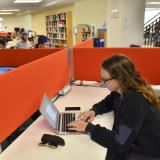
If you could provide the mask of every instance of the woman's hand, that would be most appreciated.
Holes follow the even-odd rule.
[[[80,119],[81,120],[85,122],[92,122],[94,119],[96,115],[94,111],[93,110],[89,110],[91,111],[88,111],[81,113],[79,117]]]
[[[85,129],[88,123],[81,120],[77,120],[75,121],[74,121],[70,123],[67,125],[69,130],[74,130],[80,132],[85,132]]]

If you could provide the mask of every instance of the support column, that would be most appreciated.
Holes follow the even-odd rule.
[[[143,44],[144,24],[145,3],[145,0],[107,0],[107,21],[106,19],[107,25],[107,47],[129,47],[130,44],[137,44],[142,46]]]

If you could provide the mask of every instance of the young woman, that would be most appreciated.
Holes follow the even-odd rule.
[[[89,133],[92,140],[105,147],[109,149],[108,150],[106,160],[160,160],[160,101],[146,81],[142,79],[139,73],[132,62],[127,56],[119,54],[115,54],[107,59],[102,63],[101,75],[102,75],[102,81],[111,92],[107,97],[100,102],[94,105],[90,110],[83,113],[80,120],[75,121],[68,124],[69,129],[72,130]],[[114,110],[114,120],[113,129],[111,130],[108,129],[99,125],[94,125],[90,122],[96,117],[94,116],[109,112]]]

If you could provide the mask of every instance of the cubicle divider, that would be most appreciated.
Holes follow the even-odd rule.
[[[24,64],[28,63],[32,61],[48,55],[51,54],[55,53],[63,49],[3,49],[1,50],[0,51],[0,66],[20,66]]]
[[[69,81],[68,55],[68,49],[64,49],[51,54],[50,50],[47,54],[45,52],[40,54],[42,56],[36,55],[29,55],[33,58],[29,58],[23,61],[23,65],[10,71],[0,75],[0,134],[0,143],[8,136],[35,112],[38,108],[40,104],[43,94],[46,93],[50,97],[56,95]],[[12,63],[13,54],[8,55],[4,59],[8,59],[8,62],[3,64],[17,65],[15,66],[22,64],[19,61],[23,59],[19,58]],[[26,49],[22,54],[28,54]],[[36,53],[38,55],[38,49]],[[9,62],[9,58],[11,59]],[[25,63],[29,61],[31,62]],[[31,61],[30,60],[35,60]]]
[[[69,51],[70,67],[70,79],[73,80],[74,78],[74,62],[73,55],[74,49],[85,48],[93,48],[93,39],[92,38],[87,40],[86,40],[81,43],[77,45],[73,46],[73,48],[70,48]]]
[[[73,48],[74,70],[74,79],[77,80],[98,81],[100,81],[101,78],[100,73],[101,64],[104,59],[116,53],[122,53],[130,57],[133,61],[135,65],[140,72],[143,78],[147,80],[149,83],[154,84],[160,84],[160,64],[159,59],[160,61],[160,55],[159,51],[160,51],[158,48]]]

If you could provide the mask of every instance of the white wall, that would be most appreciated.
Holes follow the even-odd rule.
[[[77,26],[79,24],[95,24],[96,26],[96,28],[101,27],[104,25],[106,18],[106,8],[107,0],[78,0],[76,1],[75,2],[75,25]]]
[[[144,22],[144,16],[145,4],[145,0],[107,0],[107,16],[106,20],[107,26],[107,46],[110,47],[129,47],[130,44],[136,44],[143,45]]]
[[[120,0],[107,0],[106,11],[107,9],[106,25],[107,23],[107,46],[110,47],[121,46],[122,38],[122,12],[120,10],[120,2],[121,4]],[[111,11],[115,11],[118,10],[118,11],[119,12],[115,13]]]
[[[10,32],[14,31],[15,26],[16,27],[25,28],[26,30],[31,29],[32,29],[31,19],[31,15],[24,15],[20,16],[10,15],[8,16],[0,16],[1,17],[3,18],[4,24],[4,31],[6,32]]]
[[[123,41],[122,42],[122,46],[127,47],[131,44],[137,44],[141,46],[143,45],[144,26],[144,20],[145,4],[145,0],[140,0],[142,1],[136,0],[123,0],[125,5],[125,10],[123,7],[123,13],[122,26],[122,30],[123,38],[122,36]]]

